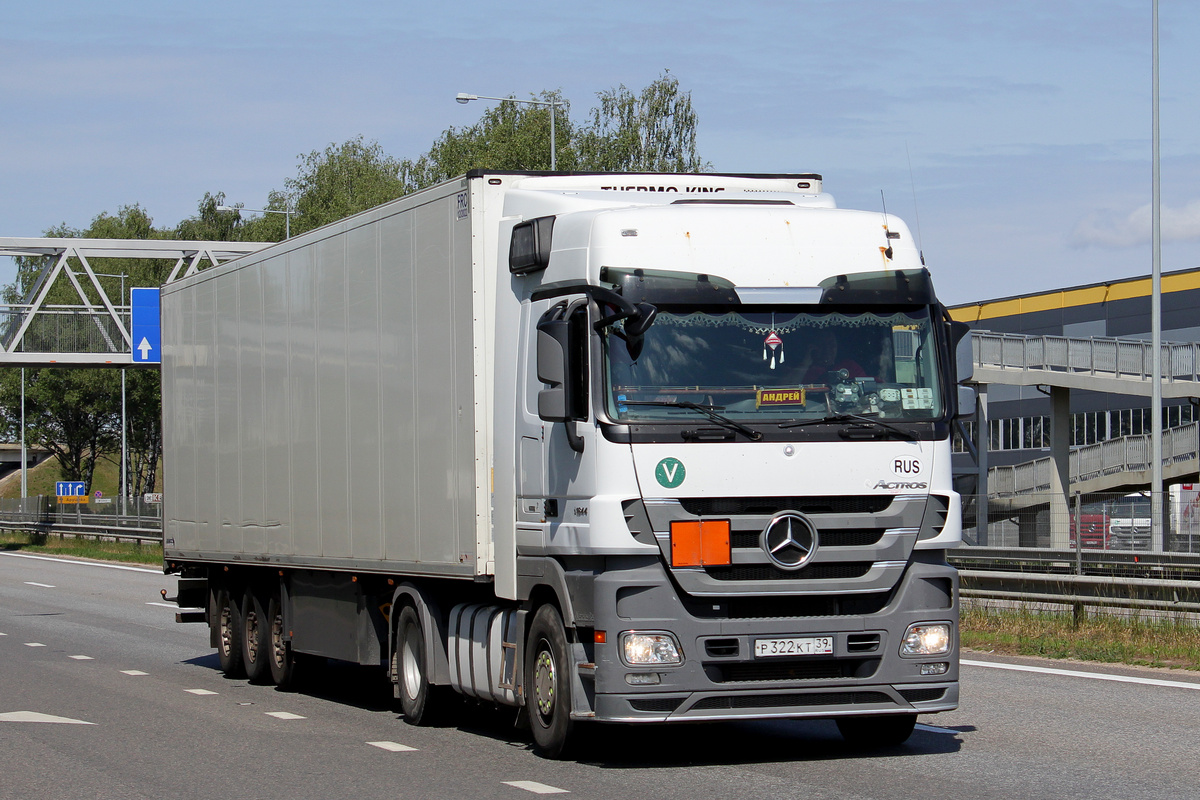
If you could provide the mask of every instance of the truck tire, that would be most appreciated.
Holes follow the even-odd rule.
[[[242,650],[242,624],[239,608],[227,589],[221,589],[217,597],[217,616],[215,622],[217,629],[217,651],[220,668],[227,678],[241,678],[244,674],[244,666]]]
[[[242,654],[245,671],[251,683],[265,683],[270,680],[269,659],[269,635],[268,618],[257,593],[249,589],[244,594],[241,606],[242,618]]]
[[[836,721],[839,731],[846,742],[853,746],[863,748],[874,748],[898,746],[904,743],[913,732],[917,718],[917,714],[901,714],[895,715],[860,716],[839,718]]]
[[[433,723],[438,713],[439,701],[443,701],[443,692],[430,685],[426,671],[427,641],[417,611],[411,606],[404,606],[397,621],[396,644],[392,657],[392,670],[396,680],[395,689],[406,722],[415,725],[428,725]]]
[[[546,604],[537,609],[530,627],[525,654],[525,691],[529,722],[538,753],[549,758],[561,758],[565,753],[573,728],[573,722],[570,716],[572,705],[570,653],[561,616],[554,606]]]
[[[296,660],[289,642],[285,640],[285,632],[283,624],[282,605],[280,598],[273,595],[268,602],[267,623],[267,654],[266,659],[272,682],[281,689],[286,690],[293,688],[296,677]]]

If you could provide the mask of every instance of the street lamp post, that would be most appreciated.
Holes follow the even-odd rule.
[[[490,100],[504,102],[520,103],[541,106],[549,106],[551,111],[550,118],[550,131],[551,145],[550,150],[551,170],[556,170],[556,151],[555,118],[558,107],[565,105],[562,101],[551,101],[523,100],[514,98],[494,97],[462,93],[458,93],[455,100],[461,104],[466,104],[473,100]]]
[[[289,202],[288,206],[285,210],[267,209],[253,209],[220,205],[216,206],[216,211],[227,212],[239,212],[243,211],[255,213],[279,213],[285,215],[285,239],[290,238],[290,217],[297,212],[292,209]]]

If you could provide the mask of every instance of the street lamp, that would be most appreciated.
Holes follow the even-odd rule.
[[[549,106],[551,110],[551,123],[550,127],[551,145],[550,149],[551,163],[551,170],[556,170],[556,156],[555,125],[556,109],[566,104],[561,101],[550,101],[524,100],[508,97],[493,97],[462,93],[457,93],[456,102],[466,104],[473,100],[489,100],[505,102],[521,103],[540,106]]]
[[[267,209],[253,209],[220,205],[216,206],[216,211],[227,212],[238,212],[245,211],[255,213],[279,213],[285,215],[285,239],[290,238],[290,217],[297,212],[291,208],[289,202],[288,206],[285,210]]]

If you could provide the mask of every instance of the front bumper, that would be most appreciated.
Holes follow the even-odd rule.
[[[912,560],[886,604],[875,613],[814,616],[760,616],[732,618],[720,603],[705,606],[682,598],[659,562],[631,560],[624,568],[605,570],[595,581],[595,628],[607,632],[607,644],[595,644],[595,671],[585,679],[591,681],[592,719],[616,722],[657,722],[760,718],[828,717],[855,714],[931,713],[955,709],[958,704],[958,573],[942,561]],[[619,633],[627,630],[668,631],[675,635],[683,651],[683,663],[668,667],[629,667],[619,658]],[[952,628],[950,652],[939,656],[901,657],[898,650],[906,628],[914,622],[948,622]],[[755,658],[753,641],[759,638],[829,636],[834,639],[833,655]],[[649,673],[657,675],[657,685],[630,685],[627,677]],[[921,664],[946,664],[944,674],[921,676]]]

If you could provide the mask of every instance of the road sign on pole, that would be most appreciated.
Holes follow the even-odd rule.
[[[131,334],[133,351],[132,359],[134,363],[161,363],[161,331],[159,295],[159,288],[131,288]]]
[[[56,491],[57,499],[60,504],[76,504],[81,503],[86,504],[88,501],[88,494],[86,484],[81,481],[58,481],[56,484]]]

